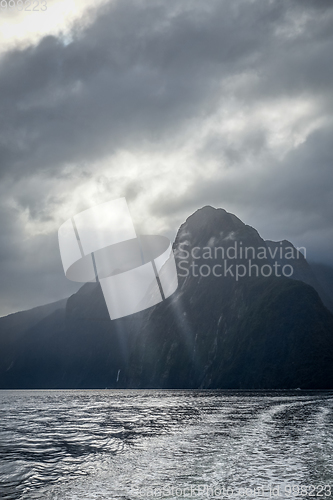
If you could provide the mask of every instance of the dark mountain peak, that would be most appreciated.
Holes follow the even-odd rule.
[[[185,224],[190,227],[194,226],[197,229],[207,225],[212,225],[223,226],[226,230],[228,226],[233,229],[237,227],[241,227],[246,226],[239,218],[222,208],[215,208],[209,205],[206,205],[196,211],[186,219]]]
[[[193,246],[197,245],[202,246],[216,244],[223,244],[236,240],[245,242],[252,245],[265,244],[257,231],[252,227],[247,225],[236,216],[222,208],[215,208],[209,205],[201,208],[196,211],[190,216],[186,220],[180,227],[175,240],[175,247],[182,243],[187,242]]]

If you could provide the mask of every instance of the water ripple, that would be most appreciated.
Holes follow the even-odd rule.
[[[329,393],[246,393],[226,391],[104,391],[0,391],[1,419],[0,444],[0,498],[4,500],[47,499],[139,499],[133,492],[147,488],[159,488],[169,485],[182,487],[206,484],[236,487],[250,487],[267,483],[321,484],[332,480],[333,454],[332,426],[333,420],[333,395]]]

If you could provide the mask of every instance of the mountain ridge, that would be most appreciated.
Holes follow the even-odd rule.
[[[182,275],[185,269],[203,266],[206,271],[222,264],[219,258],[207,259],[194,248],[222,248],[227,254],[234,244],[253,245],[255,249],[296,247],[286,240],[275,242],[263,240],[256,229],[243,223],[239,218],[222,209],[205,206],[190,215],[178,230],[173,246],[179,279],[179,288],[171,297],[151,308],[118,320],[110,321],[99,283],[86,283],[78,292],[67,299],[65,309],[62,303],[34,324],[30,323],[17,342],[11,341],[0,317],[0,388],[211,388],[257,389],[274,388],[333,388],[333,315],[329,312],[330,298],[304,257],[292,260],[295,268],[292,279],[285,277],[244,276],[237,280],[230,275],[217,277],[212,274],[206,276]],[[261,266],[272,266],[273,260],[269,257],[260,259],[257,254],[251,264]],[[277,261],[281,267],[292,261],[278,256]],[[245,264],[239,256],[231,261],[234,266]],[[189,256],[184,260],[185,248]]]

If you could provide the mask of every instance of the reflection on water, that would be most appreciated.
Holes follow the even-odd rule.
[[[296,498],[298,494],[288,494],[290,485],[331,485],[333,498],[333,431],[333,393],[276,392],[186,391],[129,391],[0,391],[1,418],[0,439],[0,499],[109,499],[136,499],[147,495],[166,498],[201,498],[218,494],[218,488],[225,499],[227,487],[231,498],[258,498],[249,491],[245,497],[240,488],[257,488],[264,485],[263,495],[269,497],[269,485],[279,486],[278,494],[282,498]],[[299,498],[314,498],[305,489]],[[327,498],[330,494],[327,488],[322,493]]]

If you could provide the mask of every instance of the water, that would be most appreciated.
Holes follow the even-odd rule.
[[[158,498],[270,498],[275,492],[275,498],[308,498],[333,496],[333,393],[277,392],[273,393],[217,391],[112,391],[58,391],[0,391],[1,424],[0,429],[0,499],[41,499],[82,500]]]

